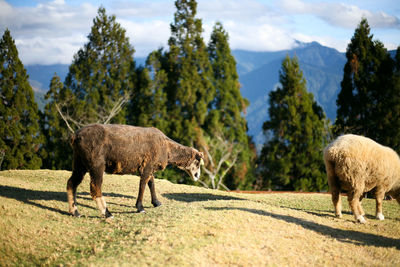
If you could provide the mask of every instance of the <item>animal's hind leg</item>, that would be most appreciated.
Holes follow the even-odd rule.
[[[102,192],[101,188],[103,180],[104,167],[99,167],[90,171],[91,180],[90,185],[90,189],[91,195],[93,199],[96,203],[102,215],[106,217],[107,218],[113,217],[112,215],[109,211],[106,205],[106,202],[103,196],[102,197]]]
[[[143,205],[143,199],[145,188],[152,176],[151,167],[148,165],[147,165],[141,173],[140,183],[139,188],[138,197],[136,203],[136,207],[138,212],[140,213],[144,213],[145,211]]]
[[[161,205],[161,203],[157,198],[155,188],[154,176],[152,174],[148,182],[148,185],[151,193],[152,203],[154,207],[157,207]]]
[[[78,162],[76,158],[74,160],[74,169],[72,174],[67,183],[67,195],[69,206],[69,212],[76,217],[80,217],[80,215],[77,209],[77,203],[76,198],[77,188],[78,186],[82,181],[86,172],[86,169]]]
[[[148,182],[150,178],[148,175],[148,177],[144,177],[142,176],[140,180],[139,190],[138,195],[137,201],[135,206],[136,206],[138,212],[140,213],[144,213],[145,211],[143,205],[143,198],[146,185]]]
[[[334,174],[334,168],[333,164],[327,162],[326,167],[326,168],[328,176],[328,183],[331,194],[333,204],[335,211],[335,215],[340,218],[342,217],[342,210],[341,212],[342,207],[340,193],[340,186],[338,181],[338,177]]]
[[[332,188],[331,190],[331,194],[332,200],[334,207],[335,211],[335,215],[339,218],[343,217],[342,216],[342,208],[340,192],[339,188]]]
[[[363,209],[361,204],[364,197],[364,193],[363,195],[362,193],[359,199],[359,201],[358,210],[360,215],[364,216],[365,214],[364,210]]]

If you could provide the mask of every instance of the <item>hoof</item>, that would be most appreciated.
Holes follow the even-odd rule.
[[[384,215],[382,213],[378,213],[376,216],[377,219],[380,220],[384,220]]]
[[[160,201],[159,203],[158,199],[157,201],[153,202],[152,203],[154,207],[158,207],[162,205]]]
[[[366,222],[365,218],[361,215],[361,217],[360,215],[357,219],[357,223],[358,222],[362,224],[365,224]]]
[[[81,214],[77,211],[79,210],[75,210],[73,214],[74,217],[81,217]]]
[[[137,209],[137,213],[145,213],[145,211],[143,207],[143,205],[139,204],[140,205],[136,205]]]
[[[334,215],[338,218],[342,218],[342,214],[336,214]]]
[[[108,219],[112,219],[113,217],[113,215],[108,211],[110,210],[106,209],[105,214],[105,218]]]

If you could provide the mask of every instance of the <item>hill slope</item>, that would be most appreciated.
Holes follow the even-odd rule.
[[[71,173],[64,171],[37,170],[33,171],[0,171],[0,259],[3,266],[47,265],[104,266],[259,266],[363,266],[399,266],[400,230],[399,206],[393,201],[384,203],[385,221],[378,221],[369,215],[374,213],[374,201],[369,199],[362,201],[369,223],[365,225],[356,224],[345,203],[343,220],[334,218],[330,198],[328,194],[242,194],[225,192],[184,185],[176,185],[164,180],[156,180],[156,190],[163,205],[157,208],[151,207],[149,192],[146,191],[144,202],[147,214],[133,213],[139,179],[135,176],[105,175],[103,190],[110,210],[115,215],[113,220],[102,220],[89,192],[89,180],[87,176],[78,189],[78,207],[83,217],[75,218],[67,214],[65,184]]]

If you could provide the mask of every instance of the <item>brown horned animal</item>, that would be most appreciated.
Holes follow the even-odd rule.
[[[147,183],[150,189],[152,202],[154,208],[161,205],[156,196],[153,173],[164,169],[169,164],[175,165],[179,168],[184,170],[196,181],[200,176],[200,166],[203,161],[203,154],[195,149],[181,145],[167,137],[159,130],[155,128],[148,128],[125,125],[108,125],[94,124],[82,128],[74,133],[71,138],[71,142],[74,154],[73,161],[73,172],[67,183],[67,193],[69,205],[69,212],[75,216],[79,217],[80,215],[77,209],[76,194],[78,186],[82,181],[86,172],[89,172],[91,177],[90,188],[91,196],[96,203],[103,216],[107,218],[112,217],[112,215],[107,208],[106,203],[101,190],[104,172],[112,174],[133,174],[137,172],[140,174],[140,184],[136,207],[138,212],[145,212],[142,204],[144,191]]]

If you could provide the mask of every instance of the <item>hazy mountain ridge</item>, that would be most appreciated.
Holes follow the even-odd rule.
[[[237,68],[242,87],[241,89],[242,95],[251,102],[246,114],[249,130],[249,132],[259,149],[265,140],[262,130],[262,125],[268,118],[268,94],[279,85],[279,72],[281,68],[282,61],[287,54],[291,57],[295,55],[299,58],[300,67],[307,82],[307,89],[314,94],[315,99],[323,108],[328,117],[334,122],[336,115],[336,99],[340,89],[340,83],[342,79],[343,68],[346,61],[345,55],[332,48],[325,47],[315,42],[306,44],[302,44],[292,50],[288,50],[273,52],[254,52],[239,50],[234,50],[233,54],[237,60]]]
[[[299,43],[296,48],[290,50],[286,50],[274,52],[256,52],[241,50],[233,50],[232,53],[236,59],[242,95],[250,101],[250,105],[247,110],[246,115],[250,134],[259,148],[265,142],[262,130],[262,123],[268,119],[268,96],[269,92],[279,86],[279,71],[281,68],[282,61],[286,55],[292,56],[296,55],[299,59],[300,67],[307,82],[307,89],[313,93],[316,100],[323,108],[328,117],[334,122],[336,115],[336,100],[340,87],[344,65],[346,61],[345,55],[332,48],[325,47],[316,42],[308,43]],[[40,109],[45,106],[44,95],[48,90],[51,79],[55,73],[64,81],[68,71],[69,65],[65,64],[55,64],[53,65],[29,65],[25,66],[29,75],[31,84],[35,92],[35,97]],[[136,65],[144,65],[146,58],[135,58]]]

